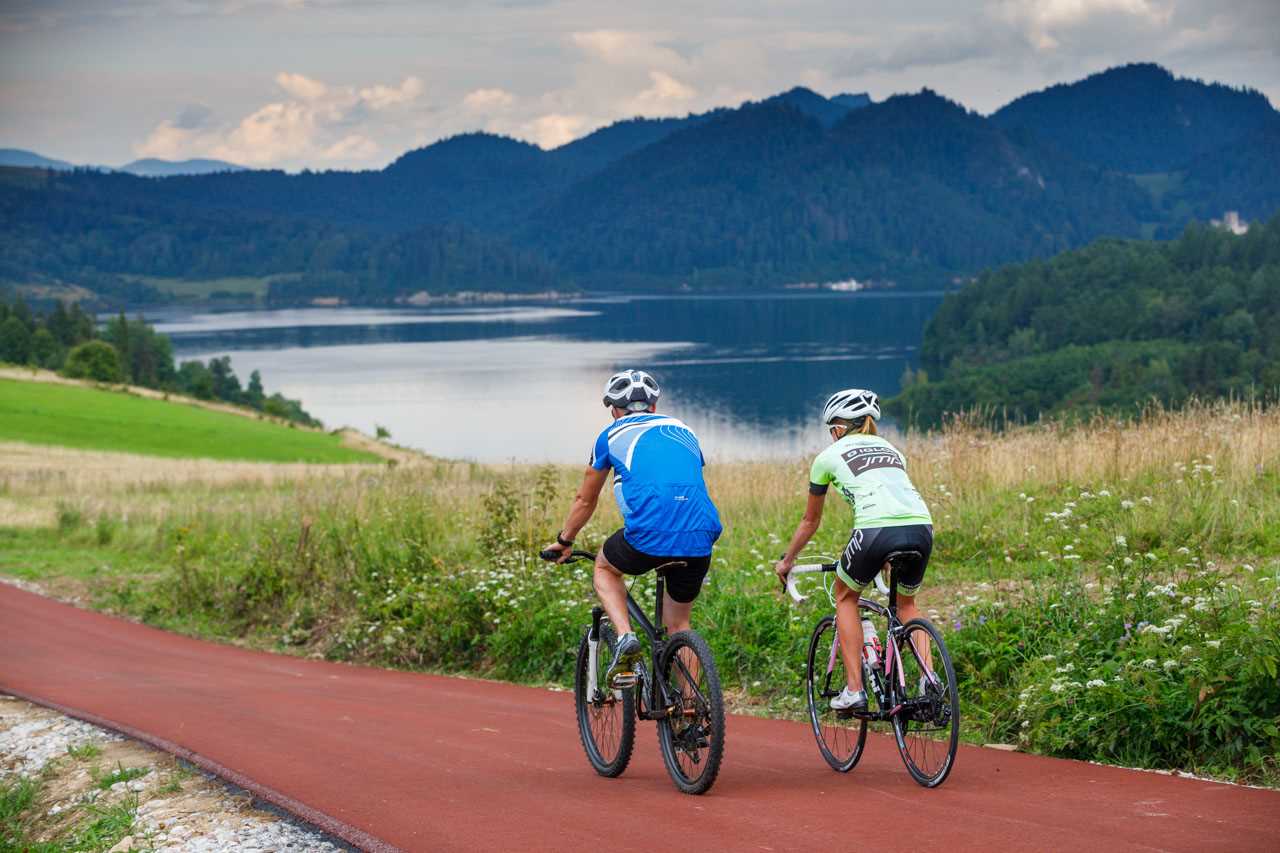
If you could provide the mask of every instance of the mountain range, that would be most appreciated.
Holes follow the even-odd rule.
[[[407,153],[382,170],[355,172],[244,171],[143,180],[119,173],[0,170],[0,281],[71,281],[113,298],[148,298],[146,277],[273,276],[271,299],[298,302],[320,295],[379,302],[420,290],[475,289],[527,290],[553,284],[591,288],[770,287],[791,282],[856,278],[905,287],[939,287],[992,266],[1055,254],[1102,237],[1172,237],[1188,223],[1236,208],[1246,220],[1267,217],[1280,207],[1280,114],[1256,91],[1178,78],[1159,66],[1138,63],[1023,96],[986,117],[927,90],[874,103],[865,94],[826,97],[800,87],[764,100],[679,118],[624,120],[553,150],[486,133],[465,133]]]
[[[110,167],[91,165],[78,165],[62,160],[46,157],[27,149],[0,149],[0,166],[10,166],[68,171],[80,168],[101,171],[118,171],[146,177],[155,177],[181,175],[195,175],[236,171],[245,171],[244,167],[224,161],[212,159],[193,159],[174,161],[152,158],[139,159],[118,167]]]

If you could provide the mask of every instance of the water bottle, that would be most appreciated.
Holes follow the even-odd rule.
[[[861,622],[864,642],[863,654],[867,664],[871,667],[875,667],[879,660],[879,640],[873,623],[867,618],[863,618]]]

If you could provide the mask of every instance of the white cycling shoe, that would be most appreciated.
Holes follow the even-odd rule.
[[[852,691],[846,686],[837,696],[831,699],[830,706],[834,711],[866,711],[868,706],[866,690]]]

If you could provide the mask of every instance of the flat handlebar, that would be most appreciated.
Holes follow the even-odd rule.
[[[580,559],[587,559],[594,562],[596,558],[596,553],[583,550],[572,550],[570,559],[564,562],[570,563]],[[539,557],[545,561],[552,562],[556,561],[563,556],[563,552],[549,549],[540,552]]]

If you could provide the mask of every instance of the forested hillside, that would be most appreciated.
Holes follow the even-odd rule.
[[[1234,208],[1249,220],[1270,217],[1280,206],[1280,171],[1275,165],[1280,117],[1260,93],[1176,78],[1158,66],[1134,65],[1026,96],[986,118],[927,90],[873,104],[864,94],[826,98],[801,87],[758,102],[678,119],[635,119],[617,123],[552,151],[484,132],[463,134],[405,154],[380,172],[249,171],[145,179],[95,171],[0,170],[0,283],[78,285],[116,302],[159,298],[149,280],[270,276],[274,302],[300,302],[323,296],[382,303],[418,291],[661,288],[763,288],[799,281],[857,278],[905,288],[941,288],[995,265],[1051,256],[1102,237],[1175,236],[1192,219],[1206,220]]]
[[[1193,395],[1211,397],[1232,394],[1274,396],[1280,389],[1280,214],[1240,235],[1197,224],[1169,243],[1108,240],[1052,259],[1005,267],[986,274],[964,291],[947,297],[927,326],[922,351],[922,374],[893,402],[892,411],[920,425],[936,425],[948,414],[982,407],[998,418],[1034,419],[1037,415],[1103,409],[1132,411],[1148,402],[1178,403]]]
[[[829,128],[785,100],[749,106],[666,138],[570,189],[556,204],[539,212],[521,240],[544,248],[553,259],[591,285],[638,275],[686,279],[691,283],[768,285],[796,279],[858,275],[939,286],[950,275],[1029,256],[1046,256],[1106,234],[1133,234],[1152,213],[1148,196],[1130,182],[1044,150],[1031,140],[1010,137],[981,117],[929,91],[854,111]]]
[[[1071,156],[1115,171],[1133,173],[1167,172],[1185,167],[1191,160],[1212,152],[1227,158],[1234,141],[1255,131],[1278,125],[1276,112],[1261,92],[1176,77],[1167,70],[1154,64],[1135,64],[1106,70],[1073,84],[1058,85],[1018,98],[992,115],[992,122],[1006,129],[1024,128]]]
[[[281,275],[272,285],[284,300],[320,294],[376,303],[418,291],[494,290],[521,291],[551,288],[562,279],[541,256],[458,226],[425,226],[389,233],[306,218],[223,211],[158,196],[153,190],[157,181],[119,173],[58,172],[0,169],[0,283],[38,284],[69,281],[122,301],[143,301],[159,297],[153,289],[134,278],[139,275],[199,279]]]

